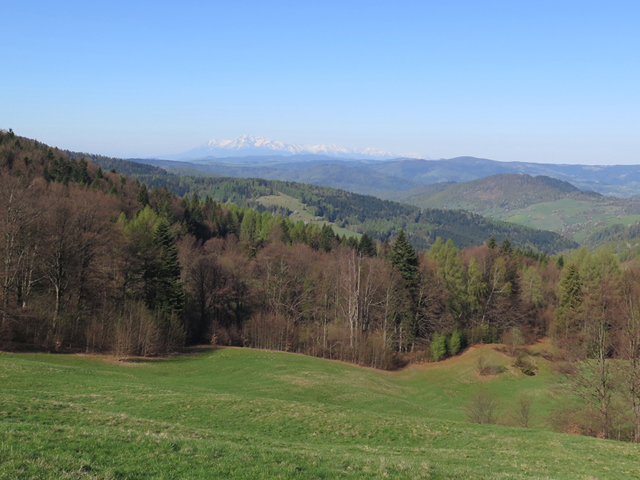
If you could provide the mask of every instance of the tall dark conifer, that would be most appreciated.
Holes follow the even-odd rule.
[[[416,285],[418,277],[418,260],[416,252],[413,246],[407,240],[404,230],[401,229],[396,240],[392,246],[389,255],[389,259],[393,267],[397,269],[404,281],[407,287],[414,289]]]
[[[372,240],[365,232],[362,236],[358,245],[358,252],[365,256],[371,257],[375,257],[377,255],[377,251],[375,243]]]
[[[151,283],[152,287],[149,292],[148,301],[148,306],[153,309],[170,313],[176,313],[181,310],[184,302],[184,294],[182,282],[180,280],[180,265],[178,259],[178,251],[175,241],[167,223],[162,220],[156,228],[154,235],[154,244],[157,249],[157,259],[153,269],[153,280]]]

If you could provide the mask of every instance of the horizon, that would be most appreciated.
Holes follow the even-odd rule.
[[[185,152],[214,138],[233,139],[248,133],[294,144],[334,144],[348,148],[373,148],[400,154],[415,152],[420,158],[443,159],[465,156],[508,162],[597,165],[640,165],[640,64],[635,60],[640,40],[635,24],[640,8],[634,1],[599,4],[538,2],[532,6],[498,1],[486,6],[467,1],[453,4],[403,2],[392,6],[383,2],[326,3],[322,4],[240,2],[231,5],[201,2],[173,5],[146,2],[101,4],[67,1],[54,5],[38,0],[6,5],[5,16],[11,19],[0,33],[5,73],[0,80],[0,128],[62,148],[122,158],[154,157]]]

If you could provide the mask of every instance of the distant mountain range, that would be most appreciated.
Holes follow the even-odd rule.
[[[386,159],[399,157],[400,155],[374,148],[348,148],[332,144],[328,145],[324,144],[312,145],[287,143],[260,136],[256,137],[248,135],[243,135],[233,140],[223,140],[213,139],[208,142],[186,152],[177,154],[160,156],[159,158],[171,160],[194,160],[223,157],[240,157],[274,155],[288,156],[293,155],[323,155],[340,158],[369,159]]]
[[[459,157],[450,159],[434,160],[399,158],[384,160],[341,158],[317,154],[296,154],[285,156],[278,152],[268,155],[249,155],[242,157],[202,158],[188,162],[153,159],[134,159],[136,161],[158,166],[172,172],[192,175],[250,177],[303,182],[343,189],[362,194],[376,195],[387,199],[400,199],[394,192],[411,190],[443,182],[465,182],[503,173],[527,174],[533,176],[543,175],[568,182],[582,190],[591,190],[605,195],[626,198],[640,196],[640,165],[623,165],[601,166],[526,163],[522,162],[502,162],[472,157]]]

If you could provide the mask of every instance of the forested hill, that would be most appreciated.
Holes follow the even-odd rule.
[[[543,175],[534,177],[526,174],[507,173],[494,175],[462,183],[451,183],[438,189],[434,188],[424,191],[402,192],[406,195],[398,194],[397,198],[420,207],[431,208],[458,208],[478,212],[496,208],[512,210],[526,207],[533,204],[544,202],[550,202],[565,198],[589,201],[603,197],[599,194],[591,191],[582,191],[570,183]]]
[[[81,152],[75,152],[66,150],[64,153],[74,159],[83,159],[90,160],[103,169],[108,171],[115,170],[120,174],[129,175],[136,175],[141,174],[165,176],[168,175],[167,171],[159,167],[146,164],[134,161]]]
[[[208,195],[222,203],[230,202],[240,205],[252,206],[261,210],[266,208],[278,213],[289,214],[289,209],[276,201],[265,207],[262,198],[283,195],[296,199],[314,216],[354,232],[363,233],[382,241],[396,236],[400,229],[405,229],[411,242],[418,248],[425,249],[434,243],[437,238],[452,239],[459,248],[483,244],[491,235],[501,242],[507,236],[516,247],[532,248],[548,253],[555,253],[565,249],[576,248],[578,244],[552,232],[525,227],[510,223],[488,219],[470,212],[433,209],[421,209],[414,206],[321,186],[273,180],[255,179],[136,175],[140,180],[153,187],[165,186],[171,191],[179,195],[196,193],[202,198]]]
[[[482,244],[493,235],[499,242],[508,237],[515,247],[531,248],[548,253],[555,253],[568,248],[576,248],[577,244],[554,233],[489,219],[468,212],[431,209],[421,210],[417,207],[326,187],[273,180],[179,176],[168,173],[161,168],[126,160],[74,152],[61,152],[71,163],[58,162],[58,154],[52,154],[54,165],[49,167],[48,176],[55,169],[69,169],[71,165],[87,165],[87,158],[105,170],[114,170],[121,174],[131,174],[150,188],[164,188],[181,197],[197,193],[200,198],[210,197],[222,203],[231,203],[287,216],[296,209],[277,199],[282,195],[298,200],[300,210],[306,209],[312,223],[321,226],[325,223],[357,233],[366,233],[371,237],[382,241],[395,238],[400,230],[404,228],[410,240],[417,248],[426,249],[435,242],[437,238],[452,239],[459,248]],[[33,140],[23,139],[24,145],[33,144]],[[119,190],[116,185],[108,187],[115,193]]]

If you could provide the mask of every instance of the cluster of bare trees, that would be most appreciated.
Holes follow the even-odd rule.
[[[0,132],[0,285],[0,344],[52,350],[81,349],[95,351],[113,350],[121,353],[155,354],[175,348],[185,343],[179,309],[163,308],[158,293],[167,282],[167,253],[172,247],[159,243],[157,224],[135,230],[118,217],[144,217],[134,213],[140,206],[136,199],[137,185],[114,172],[106,173],[86,162],[75,162],[41,144]],[[158,192],[156,204],[167,198],[168,192]],[[169,244],[174,243],[174,233],[166,233]],[[169,201],[167,211],[172,211]]]
[[[211,337],[216,343],[289,351],[387,368],[414,356],[426,356],[433,337],[455,339],[444,344],[442,355],[457,353],[464,342],[497,342],[502,334],[516,325],[531,338],[545,333],[559,273],[554,264],[486,246],[460,252],[451,242],[438,241],[428,252],[417,254],[404,238],[399,238],[386,249],[380,244],[378,254],[366,254],[356,248],[340,245],[336,239],[329,252],[303,244],[286,244],[276,238],[248,260],[247,246],[233,237],[202,242],[185,239],[181,244],[185,287],[188,293],[185,313],[193,341],[206,341]]]

